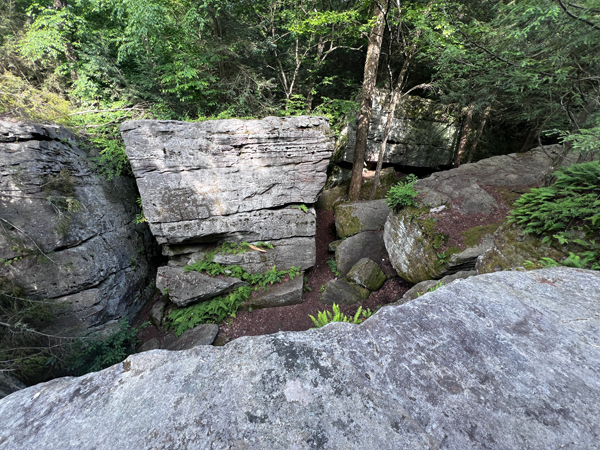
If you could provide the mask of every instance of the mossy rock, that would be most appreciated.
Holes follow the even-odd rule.
[[[361,258],[352,268],[346,277],[346,279],[372,291],[378,290],[386,280],[386,276],[379,266],[369,258]]]
[[[321,303],[332,305],[333,303],[351,305],[365,300],[370,296],[370,291],[354,283],[339,279],[335,279],[328,282],[320,298]]]
[[[526,234],[519,226],[506,222],[500,226],[494,235],[494,248],[481,257],[477,264],[477,269],[480,274],[485,273],[490,273],[505,270],[512,270],[520,268],[537,269],[542,267],[540,261],[544,258],[550,258],[556,261],[562,260],[568,256],[568,248],[559,249],[549,246],[543,242],[539,237],[531,234]]]
[[[339,204],[334,207],[335,223],[337,233],[340,238],[344,238],[353,236],[363,231],[378,231],[382,229],[390,212],[389,208],[384,200],[375,200],[371,201]]]

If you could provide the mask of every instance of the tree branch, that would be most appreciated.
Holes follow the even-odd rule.
[[[566,14],[573,18],[577,20],[585,23],[590,26],[594,29],[600,31],[600,27],[588,20],[581,17],[577,16],[569,11],[562,1],[563,0],[557,0],[562,9],[564,10]]]

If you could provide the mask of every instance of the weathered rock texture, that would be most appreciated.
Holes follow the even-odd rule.
[[[282,271],[294,266],[306,269],[315,264],[316,252],[314,237],[316,233],[316,212],[304,204],[314,204],[326,181],[326,171],[333,148],[333,139],[326,119],[318,117],[281,118],[269,117],[262,120],[224,120],[190,123],[171,121],[135,121],[123,123],[121,131],[141,195],[145,215],[158,242],[164,245],[163,252],[172,257],[175,264],[184,264],[206,253],[209,247],[197,244],[220,244],[226,242],[270,243],[274,246],[265,253],[253,252],[237,255],[217,255],[215,261],[224,264],[238,264],[251,273],[264,272],[276,265]]]
[[[431,101],[416,97],[407,97],[397,109],[383,159],[384,163],[421,167],[437,167],[451,164],[453,160],[455,141],[458,128],[453,125],[441,106]],[[389,97],[385,91],[381,90],[374,96],[373,107],[365,156],[365,162],[377,163],[383,132],[387,119],[389,104]],[[356,122],[351,122],[343,133],[333,160],[349,163],[353,162],[354,150],[356,143]]]
[[[325,304],[333,305],[334,303],[339,305],[340,304],[351,305],[366,300],[370,294],[369,290],[358,285],[357,284],[340,279],[335,279],[329,281],[320,297],[320,301]]]
[[[332,150],[333,142],[326,119],[316,117],[270,118],[260,120],[224,120],[190,123],[171,121],[131,121],[122,125],[121,131],[129,158],[141,193],[145,216],[160,243],[198,242],[222,239],[223,234],[254,233],[253,226],[262,224],[268,228],[271,220],[294,222],[293,218],[280,218],[280,214],[267,210],[297,203],[313,204],[326,181],[326,170]],[[286,236],[268,237],[272,239],[309,235],[304,232],[297,234],[292,225],[291,230],[282,230]],[[189,234],[180,235],[189,229]]]
[[[526,153],[497,156],[447,171],[435,173],[428,178],[419,180],[413,185],[419,193],[417,207],[405,208],[389,215],[384,230],[384,240],[392,264],[402,278],[414,283],[437,278],[460,271],[474,270],[477,259],[492,247],[490,238],[484,238],[469,246],[455,241],[454,245],[461,245],[454,248],[451,256],[440,260],[441,244],[440,237],[445,227],[456,233],[458,229],[468,233],[483,225],[498,224],[502,222],[510,210],[510,203],[529,187],[537,186],[552,163],[552,158],[537,150]]]
[[[334,207],[335,222],[336,230],[338,237],[343,238],[349,237],[364,231],[377,231],[382,230],[391,211],[387,205],[386,200],[382,199],[378,200],[339,204]]]
[[[294,280],[289,280],[285,282],[269,286],[265,290],[260,290],[254,295],[240,306],[240,310],[244,310],[265,308],[294,305],[302,303],[303,285],[303,274],[299,274]]]
[[[365,231],[344,240],[335,248],[335,256],[337,269],[341,276],[345,277],[355,264],[360,260],[364,258],[369,258],[375,262],[380,263],[388,257],[383,238],[383,232],[373,232]]]
[[[103,371],[78,378],[62,378],[14,393],[0,401],[0,448],[70,449],[237,448],[260,449],[477,449],[504,450],[574,448],[595,449],[600,439],[600,335],[600,277],[598,272],[559,268],[530,272],[503,272],[475,277],[443,287],[401,306],[385,307],[360,326],[338,323],[305,332],[241,338],[223,347],[198,347],[184,352],[153,351],[131,356],[126,361]]]
[[[386,276],[379,266],[369,258],[362,258],[355,264],[346,276],[346,279],[372,291],[378,290],[386,280]]]
[[[155,269],[151,265],[155,245],[147,226],[134,224],[137,193],[133,181],[118,178],[108,182],[93,174],[86,153],[79,148],[76,137],[63,127],[0,121],[0,258],[6,261],[0,265],[0,279],[22,289],[25,295],[37,299],[44,298],[65,306],[57,310],[58,317],[52,326],[53,332],[63,332],[70,328],[85,329],[102,325],[110,321],[134,315],[143,305],[146,297],[142,294],[153,278]]]

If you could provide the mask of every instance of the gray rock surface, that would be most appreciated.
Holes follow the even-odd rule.
[[[451,228],[456,229],[464,223],[473,223],[480,225],[487,222],[487,217],[495,216],[496,223],[502,222],[510,210],[504,197],[519,195],[514,190],[523,192],[524,187],[537,185],[552,165],[552,157],[555,147],[546,148],[547,155],[542,151],[536,150],[521,154],[513,154],[489,158],[473,164],[466,164],[454,169],[435,173],[429,177],[415,182],[414,187],[419,193],[417,200],[417,210],[406,208],[389,215],[384,228],[384,240],[392,264],[402,278],[414,283],[426,280],[439,278],[457,271],[474,269],[477,258],[492,248],[492,242],[487,240],[476,246],[467,249],[443,262],[439,261],[438,252],[435,243],[440,234],[434,230],[427,230],[426,221],[435,219],[437,226],[445,221],[452,224]]]
[[[366,300],[370,294],[369,290],[354,283],[339,279],[335,279],[328,282],[319,299],[322,303],[331,305],[334,304],[340,304],[351,305]]]
[[[375,231],[382,230],[389,214],[391,211],[387,205],[386,200],[382,199],[378,200],[339,204],[334,207],[335,224],[338,237],[342,238],[349,237],[364,231]]]
[[[304,270],[314,265],[316,261],[316,249],[313,237],[301,237],[288,239],[268,241],[274,247],[273,249],[265,248],[266,252],[254,251],[250,251],[236,254],[228,253],[217,253],[212,261],[225,265],[239,265],[245,269],[248,273],[263,273],[275,266],[280,270],[288,270],[293,266]],[[202,261],[205,255],[214,247],[202,246],[188,247],[186,248],[195,250],[193,253],[174,256],[173,259],[183,265],[196,261]]]
[[[302,303],[303,285],[303,274],[299,274],[294,280],[290,280],[286,282],[269,286],[264,290],[259,290],[257,294],[246,301],[240,306],[240,310],[257,309],[293,305]]]
[[[130,356],[124,363],[78,378],[61,378],[11,394],[0,402],[0,449],[154,449],[158,448],[269,449],[439,449],[542,450],[563,448],[596,449],[600,435],[600,334],[600,276],[597,272],[560,268],[528,272],[503,272],[480,276],[446,286],[401,306],[387,306],[361,325],[335,323],[319,329],[237,339],[223,347],[204,346],[181,352],[154,351]]]
[[[158,269],[156,287],[164,293],[167,292],[171,302],[180,307],[193,303],[210,299],[233,290],[246,284],[246,283],[234,277],[212,277],[204,273],[200,273],[196,271],[190,271],[186,272],[182,267],[163,266]]]
[[[152,323],[153,323],[155,327],[160,328],[162,324],[164,316],[164,311],[168,301],[166,297],[162,297],[157,301],[155,303],[152,307],[150,313],[150,319]]]
[[[345,277],[353,266],[362,258],[368,258],[376,262],[380,262],[388,257],[383,238],[383,232],[370,232],[366,231],[358,234],[342,241],[337,247],[335,251],[335,256],[337,267],[341,277]]]
[[[368,258],[361,258],[350,270],[346,277],[346,279],[372,291],[378,290],[382,285],[386,281],[387,277],[377,263]]]
[[[220,242],[248,242],[277,240],[296,237],[313,237],[316,232],[316,214],[313,208],[309,209],[307,213],[295,208],[290,207],[276,210],[261,210],[230,215],[230,216],[208,218],[204,220],[192,220],[165,224],[161,223],[155,224],[150,223],[150,227],[157,240],[161,244],[170,244]]]
[[[28,124],[0,121],[0,258],[9,260],[0,266],[0,277],[21,288],[27,296],[36,299],[46,298],[65,307],[57,309],[57,318],[50,327],[52,332],[69,333],[102,326],[110,321],[135,315],[142,307],[147,297],[147,287],[154,277],[155,267],[151,262],[156,252],[155,243],[146,225],[132,223],[137,212],[137,191],[133,182],[121,177],[108,182],[92,172],[92,164],[72,133],[59,126]]]
[[[175,351],[187,350],[200,345],[211,345],[214,341],[218,333],[219,329],[218,325],[214,324],[201,324],[189,330],[187,330],[178,337],[171,333],[167,334],[164,338],[162,342],[161,348],[166,350]]]
[[[121,131],[142,198],[145,215],[155,234],[159,236],[155,229],[170,229],[168,224],[183,224],[192,228],[206,219],[279,207],[293,203],[314,203],[326,180],[326,170],[333,148],[333,141],[327,120],[319,117],[303,117],[281,118],[270,117],[260,120],[223,120],[189,123],[173,121],[132,121],[122,124]],[[169,242],[175,242],[168,232],[163,237]]]
[[[424,167],[436,167],[452,164],[454,145],[458,129],[449,120],[447,116],[438,105],[428,100],[413,96],[408,96],[397,110],[392,126],[383,161],[387,163],[402,165]],[[377,162],[384,129],[387,119],[389,101],[384,90],[378,90],[374,97],[373,105],[365,158],[366,162]],[[340,148],[336,152],[335,161],[353,163],[354,149],[356,142],[356,122],[348,124],[344,138],[340,140]]]
[[[400,305],[419,297],[429,292],[429,290],[435,287],[440,287],[449,284],[458,279],[465,279],[478,274],[477,271],[471,270],[473,271],[460,271],[454,274],[445,276],[440,280],[426,280],[416,284],[403,295],[399,298],[398,298],[394,304]]]

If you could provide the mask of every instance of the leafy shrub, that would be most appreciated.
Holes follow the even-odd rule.
[[[552,186],[533,189],[515,202],[516,209],[511,212],[511,220],[524,228],[524,232],[541,236],[543,242],[549,245],[574,244],[579,250],[566,259],[564,264],[576,267],[589,267],[593,269],[600,269],[600,244],[595,242],[600,236],[600,164],[594,161],[559,169],[555,174],[557,180]]]
[[[79,375],[99,371],[118,363],[122,361],[135,352],[135,345],[137,342],[137,335],[141,327],[137,328],[132,327],[126,320],[119,321],[117,329],[106,338],[99,334],[81,338],[75,341],[63,361],[53,358],[49,362],[55,365],[64,366],[68,373]]]
[[[338,305],[334,303],[332,307],[333,313],[325,310],[318,312],[317,319],[311,315],[309,316],[315,325],[316,329],[322,327],[332,322],[346,322],[355,324],[359,324],[375,313],[369,309],[362,311],[362,306],[358,308],[356,314],[352,317],[347,316],[341,312]]]
[[[391,188],[386,195],[386,202],[389,208],[393,210],[409,206],[416,206],[415,198],[417,197],[418,193],[414,187],[414,183],[417,179],[416,175],[410,173],[407,177],[405,182],[400,182]]]

